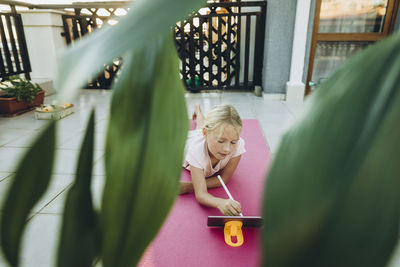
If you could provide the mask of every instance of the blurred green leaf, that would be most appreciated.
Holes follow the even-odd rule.
[[[30,149],[22,159],[17,168],[17,170],[7,194],[2,211],[1,232],[1,237],[2,249],[6,258],[11,266],[18,266],[19,258],[20,245],[25,224],[27,220],[30,211],[46,190],[50,181],[54,158],[55,150],[55,123],[53,120],[41,134]]]
[[[193,0],[177,0],[173,1],[159,0],[140,0],[132,2],[128,14],[119,20],[118,27],[106,26],[81,40],[77,42],[66,51],[60,60],[61,64],[55,88],[59,90],[58,98],[65,102],[78,92],[79,88],[87,83],[89,78],[103,71],[104,65],[110,63],[116,58],[124,54],[128,51],[135,51],[153,43],[161,35],[165,34],[177,21],[185,19],[191,13],[199,9],[207,1]]]
[[[263,266],[385,266],[398,239],[400,204],[400,164],[398,164],[398,153],[400,149],[400,81],[400,34],[367,49],[350,60],[315,92],[308,101],[307,109],[303,117],[285,134],[268,176],[264,204],[265,228],[263,232]]]
[[[137,262],[149,243],[153,239],[170,209],[177,195],[185,142],[188,128],[188,119],[184,96],[184,88],[179,76],[179,69],[177,52],[172,37],[172,33],[168,33],[166,38],[160,38],[145,48],[132,54],[128,54],[124,60],[124,67],[120,76],[115,85],[112,101],[111,114],[107,136],[106,153],[106,184],[103,195],[101,219],[103,239],[103,263],[105,267],[132,266]]]
[[[91,189],[90,185],[91,183],[93,158],[94,140],[94,111],[92,111],[88,124],[84,140],[82,145],[77,167],[76,181],[69,191],[65,204],[61,236],[58,253],[58,267],[68,267],[72,266],[77,267],[92,266],[95,258],[98,254],[101,246],[101,242],[99,229],[97,215],[93,208]]]

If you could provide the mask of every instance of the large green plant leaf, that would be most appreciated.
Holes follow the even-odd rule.
[[[97,215],[93,208],[91,190],[90,186],[92,174],[94,139],[94,110],[90,117],[81,150],[77,166],[77,170],[76,179],[67,196],[64,212],[58,256],[58,266],[63,267],[67,267],[92,266],[95,258],[98,254],[101,246],[101,242]]]
[[[132,266],[138,261],[145,248],[156,234],[177,195],[183,157],[183,152],[188,126],[188,119],[184,96],[184,88],[179,76],[178,57],[171,33],[168,33],[166,38],[160,38],[146,48],[126,56],[123,70],[115,86],[112,100],[111,115],[107,136],[106,155],[106,185],[104,191],[102,205],[103,263],[105,267]]]
[[[2,249],[6,258],[11,266],[18,266],[20,246],[22,235],[27,218],[30,211],[43,194],[47,188],[49,183],[54,160],[55,136],[55,122],[51,122],[34,143],[32,147],[21,160],[19,164],[15,175],[4,202],[1,225],[1,237]]]
[[[284,137],[268,176],[264,204],[265,228],[263,234],[264,266],[385,266],[398,238],[400,203],[400,165],[397,160],[400,149],[400,34],[366,50],[350,60],[315,92],[309,100],[307,111],[304,116]]]
[[[118,27],[106,26],[81,40],[77,42],[66,51],[60,60],[61,64],[61,69],[57,80],[56,87],[60,92],[59,99],[65,101],[73,96],[81,86],[83,86],[88,82],[88,78],[103,71],[104,65],[110,63],[116,58],[128,51],[139,49],[154,42],[159,36],[164,34],[178,21],[185,19],[192,12],[198,10],[201,6],[205,4],[205,0],[175,0],[171,1],[163,0],[139,0],[133,2],[127,15],[120,20]]]

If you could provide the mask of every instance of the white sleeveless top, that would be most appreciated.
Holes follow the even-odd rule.
[[[184,160],[183,167],[188,170],[190,170],[190,165],[198,168],[203,169],[205,177],[209,177],[213,175],[224,168],[227,164],[231,158],[236,157],[246,152],[245,147],[244,148],[245,143],[243,139],[239,137],[239,140],[235,150],[228,154],[224,159],[219,161],[213,168],[211,161],[208,150],[206,139],[203,135],[201,129],[189,131],[185,147],[184,156]]]

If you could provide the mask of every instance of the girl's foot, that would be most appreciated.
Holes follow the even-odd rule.
[[[200,114],[202,114],[200,106],[200,104],[196,104],[195,107],[195,109],[192,115],[192,120],[196,120],[197,119],[197,115]]]

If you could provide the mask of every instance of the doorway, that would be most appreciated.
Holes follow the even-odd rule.
[[[316,0],[315,14],[313,32],[308,70],[306,82],[306,95],[316,88],[325,80],[346,60],[357,52],[378,41],[383,39],[392,33],[400,0]]]

